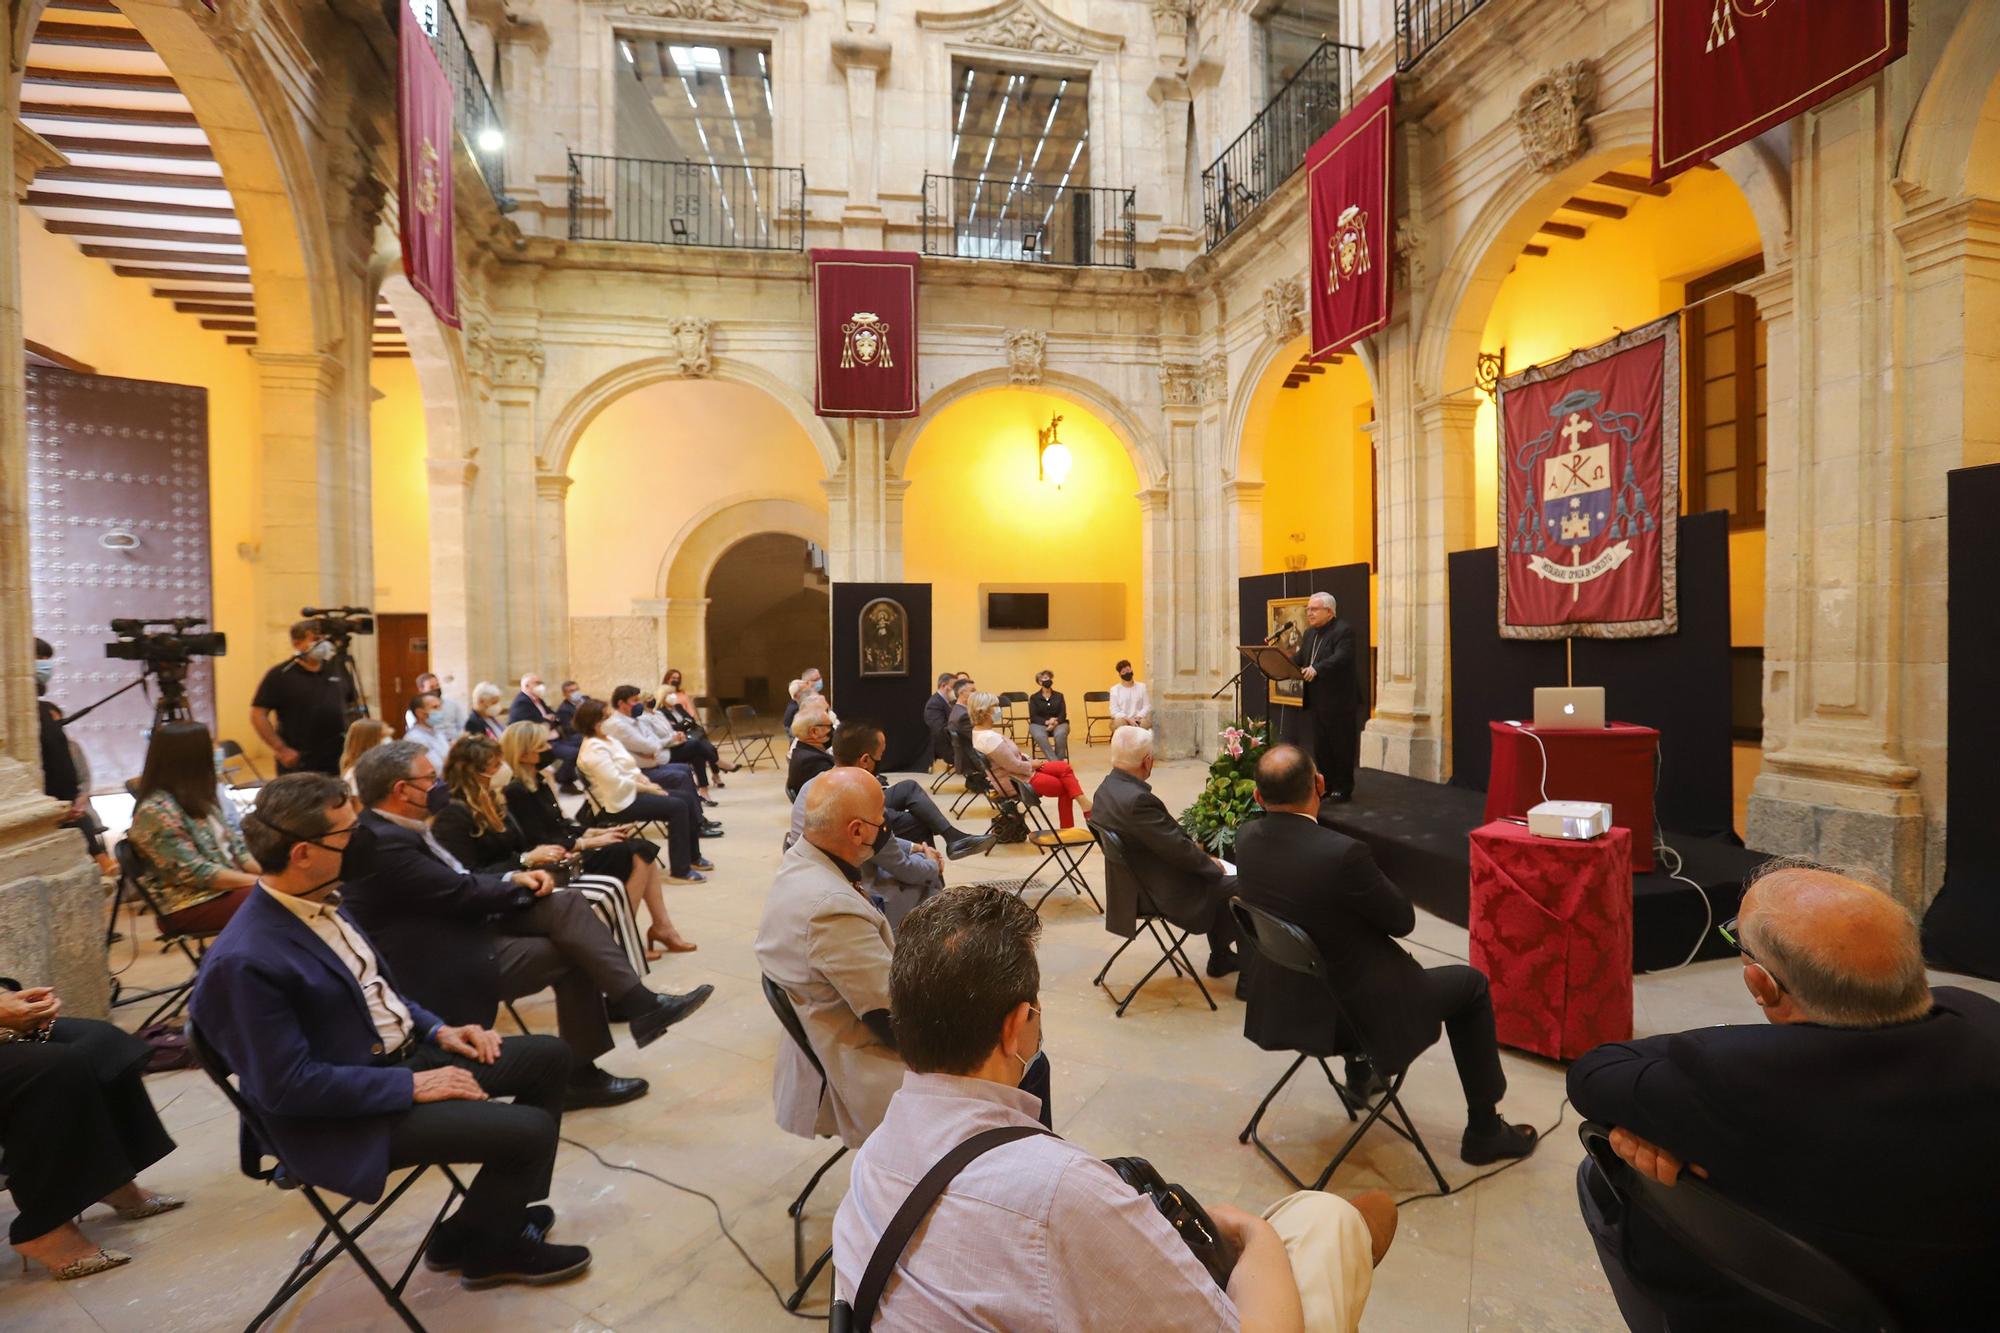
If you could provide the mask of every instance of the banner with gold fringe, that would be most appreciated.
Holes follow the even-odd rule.
[[[408,3],[402,2],[399,31],[398,106],[400,125],[399,182],[400,235],[405,270],[414,289],[425,297],[441,322],[455,329],[460,326],[456,287],[453,174],[454,114],[452,89],[428,36]]]
[[[1391,77],[1362,99],[1308,150],[1305,160],[1310,217],[1310,259],[1308,267],[1311,310],[1310,356],[1314,359],[1349,350],[1355,342],[1386,325],[1390,317],[1394,244],[1392,220],[1392,150],[1395,82]]]
[[[815,411],[827,417],[909,418],[920,411],[917,374],[917,278],[920,256],[914,252],[815,249],[811,250],[816,339]]]

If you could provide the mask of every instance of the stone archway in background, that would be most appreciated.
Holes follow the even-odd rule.
[[[714,615],[709,587],[724,559],[743,544],[764,536],[781,536],[824,548],[828,535],[828,515],[793,500],[741,494],[720,499],[683,524],[662,560],[659,577],[664,665],[679,666],[692,694],[715,696],[709,668],[715,656],[710,629]]]
[[[830,585],[824,574],[823,555],[812,555],[816,543],[789,531],[763,531],[730,543],[710,564],[703,595],[705,656],[701,661],[708,696],[720,707],[739,702],[751,704],[764,717],[776,721],[788,702],[785,685],[811,664],[830,674]]]

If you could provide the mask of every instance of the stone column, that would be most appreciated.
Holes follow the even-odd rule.
[[[472,537],[471,496],[478,465],[463,457],[432,457],[427,460],[430,528],[431,605],[428,617],[429,669],[440,676],[452,678],[455,693],[462,693],[472,680],[475,630],[487,621],[484,604],[474,590],[483,581],[478,572],[485,562],[475,557],[470,547]]]
[[[567,604],[566,525],[566,494],[573,480],[564,473],[538,472],[535,477],[535,540],[538,563],[536,578],[540,591],[537,598],[539,654],[535,665],[551,683],[570,671],[570,641]]]
[[[258,658],[279,656],[288,649],[288,631],[304,607],[344,602],[349,587],[337,558],[347,542],[345,520],[349,505],[332,494],[346,478],[346,444],[334,411],[343,373],[338,358],[331,353],[270,350],[260,346],[250,352],[259,372],[261,496],[260,513],[260,642],[247,646]]]
[[[829,499],[829,575],[834,581],[899,581],[903,575],[902,546],[902,505],[908,482],[891,474],[888,463],[891,440],[888,422],[857,418],[844,421],[845,448],[841,471],[820,482]]]
[[[536,487],[539,387],[545,360],[543,345],[533,337],[499,336],[480,326],[468,330],[468,366],[488,405],[490,428],[485,434],[498,456],[483,462],[472,494],[475,523],[469,525],[470,558],[493,572],[490,584],[494,595],[477,606],[492,630],[473,643],[472,676],[502,683],[530,670],[548,672],[547,662],[568,659],[567,590],[537,566],[544,550],[535,532],[542,504]]]
[[[866,20],[858,23],[853,13],[848,16],[851,28],[833,39],[832,54],[835,66],[844,72],[847,92],[848,134],[848,185],[846,202],[841,215],[843,244],[856,248],[879,248],[884,244],[885,221],[879,197],[880,157],[884,145],[878,117],[878,85],[888,69],[892,52],[888,40],[873,34],[873,5],[869,5]]]
[[[695,696],[708,694],[709,659],[706,632],[706,620],[711,599],[704,597],[662,598],[662,656],[665,667],[681,669],[686,692]]]

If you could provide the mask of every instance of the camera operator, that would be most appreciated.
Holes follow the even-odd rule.
[[[45,794],[70,806],[60,825],[77,828],[102,873],[115,873],[116,867],[101,837],[104,830],[90,806],[85,780],[76,763],[76,756],[64,728],[62,709],[44,696],[52,677],[54,649],[45,639],[35,638],[37,706],[40,730],[40,750]]]
[[[308,619],[295,622],[290,631],[293,655],[266,672],[253,699],[249,717],[254,730],[271,747],[281,773],[316,772],[337,776],[350,709],[356,704],[355,688],[347,673],[332,665],[337,646],[323,633],[320,620]]]

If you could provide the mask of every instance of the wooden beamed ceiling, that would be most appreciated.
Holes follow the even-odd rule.
[[[1522,257],[1538,258],[1549,255],[1553,241],[1586,239],[1592,226],[1601,221],[1620,221],[1626,218],[1639,198],[1665,198],[1671,194],[1671,184],[1653,184],[1641,171],[1611,170],[1599,175],[1581,192],[1566,199],[1538,228],[1534,241],[1522,247]]]
[[[256,345],[255,305],[242,229],[208,139],[170,70],[111,0],[52,0],[26,52],[21,120],[69,158],[69,165],[40,172],[25,199],[51,233],[69,238],[89,257],[106,261],[119,276],[149,283],[152,294],[237,346]],[[406,341],[388,304],[378,301],[373,320],[374,356],[408,356]]]

